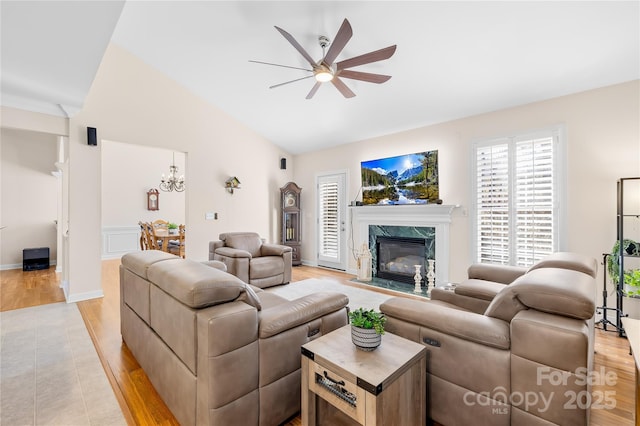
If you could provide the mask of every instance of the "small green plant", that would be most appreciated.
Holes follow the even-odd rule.
[[[619,278],[619,268],[620,242],[621,241],[617,240],[614,245],[612,249],[610,254],[607,259],[607,270],[611,279],[614,284],[618,284]],[[625,239],[623,241],[623,251],[630,255],[638,255],[638,243],[633,240]],[[625,270],[625,275],[627,272]]]
[[[170,223],[167,225],[168,229],[177,229],[178,227],[179,226],[175,223]]]
[[[629,270],[625,271],[624,278],[624,284],[631,287],[635,289],[627,289],[626,294],[632,296],[640,296],[640,268],[635,270]]]
[[[368,329],[375,329],[376,333],[381,335],[384,334],[384,326],[386,319],[382,313],[374,311],[373,309],[367,310],[361,307],[349,313],[349,318],[352,326]]]

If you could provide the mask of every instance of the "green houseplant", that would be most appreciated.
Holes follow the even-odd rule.
[[[624,284],[629,287],[624,289],[628,296],[640,296],[640,268],[635,270],[629,270],[625,271],[624,278]]]
[[[612,281],[616,285],[618,285],[620,273],[619,264],[620,266],[620,241],[617,239],[607,259],[607,271]],[[640,296],[640,270],[629,269],[624,271],[623,278],[623,283],[626,287],[624,292],[629,296]],[[622,249],[628,255],[638,256],[640,244],[639,243],[629,239],[624,239]]]
[[[381,343],[381,337],[384,332],[384,326],[386,319],[383,314],[372,309],[367,310],[361,307],[349,312],[349,317],[351,325],[351,334],[353,343],[358,349],[366,351],[371,351],[377,348]]]
[[[177,233],[178,225],[175,223],[168,223],[167,227],[168,229],[170,234],[174,234]]]

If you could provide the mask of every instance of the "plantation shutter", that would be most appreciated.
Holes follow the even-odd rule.
[[[516,142],[515,193],[516,215],[516,255],[515,264],[519,266],[529,266],[549,254],[553,252],[554,243],[553,220],[554,195],[553,162],[553,137],[548,137],[537,139],[525,140]]]
[[[497,140],[475,145],[475,224],[476,262],[522,266],[528,267],[545,256],[557,250],[558,219],[558,177],[560,173],[556,168],[558,163],[557,158],[558,135],[556,131],[548,131],[541,134]]]
[[[509,264],[510,245],[509,232],[509,151],[507,143],[477,147],[476,166],[477,197],[476,201],[477,223],[477,245],[478,261],[482,263]]]
[[[320,203],[319,210],[319,225],[320,230],[319,235],[319,256],[336,260],[339,256],[339,213],[338,209],[339,193],[338,181],[323,180],[319,184],[319,199]]]

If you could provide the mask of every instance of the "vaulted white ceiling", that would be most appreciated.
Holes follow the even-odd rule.
[[[299,153],[478,114],[640,78],[640,10],[638,1],[511,2],[343,1],[265,1],[125,2],[56,2],[2,1],[2,105],[73,112],[81,107],[109,40],[124,48],[291,153]],[[391,59],[353,69],[393,76],[382,85],[344,79],[356,96],[347,100],[329,83],[325,83],[311,100],[304,99],[314,83],[311,78],[272,89],[268,86],[309,75],[305,71],[250,63],[249,59],[305,68],[309,65],[273,26],[278,26],[290,33],[314,59],[323,56],[317,39],[322,34],[332,40],[345,17],[352,23],[353,35],[337,61],[395,44],[399,47]]]

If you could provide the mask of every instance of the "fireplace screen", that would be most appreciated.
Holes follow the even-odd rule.
[[[424,285],[426,258],[426,239],[418,238],[379,236],[376,239],[377,263],[377,277],[411,284],[415,284],[414,277],[416,270],[416,265],[420,265],[420,273],[423,278],[421,281]]]

